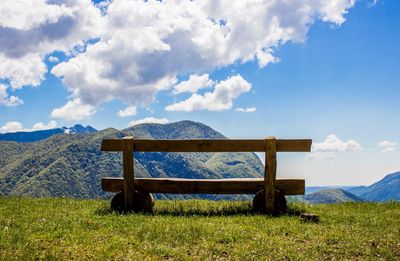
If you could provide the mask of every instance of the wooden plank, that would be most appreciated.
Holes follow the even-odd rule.
[[[279,152],[310,152],[311,150],[312,140],[310,139],[277,139],[276,142],[276,151]]]
[[[154,193],[188,194],[254,194],[264,188],[264,178],[238,179],[186,179],[164,178],[137,178],[133,180],[136,190],[145,192]],[[305,183],[304,179],[276,179],[276,188],[283,192],[286,195],[303,195],[305,191]],[[102,188],[104,191],[113,192],[118,192],[123,190],[123,178],[119,177],[107,177],[101,179]]]
[[[275,213],[276,204],[275,203],[276,176],[277,165],[276,156],[276,141],[275,137],[268,137],[265,141],[265,169],[264,188],[266,203],[266,209],[268,214],[272,214]]]
[[[134,197],[135,185],[133,181],[134,179],[134,171],[133,144],[133,139],[131,138],[127,138],[126,141],[125,147],[123,151],[123,184],[124,198],[125,208],[128,209],[132,206],[133,206],[134,201]]]
[[[257,140],[229,140],[224,140],[142,140],[138,141],[136,149],[138,151],[145,151],[152,152],[150,151],[171,152],[235,152],[239,151],[246,152],[254,151]]]
[[[149,152],[265,152],[265,140],[255,139],[249,139],[245,140],[239,139],[231,140],[227,139],[221,140],[213,140],[197,139],[195,140],[135,140],[135,146],[134,151]],[[312,140],[308,139],[278,139],[276,142],[276,151],[285,152],[310,152]],[[130,144],[127,139],[103,139],[101,149],[103,151],[122,151],[127,148]]]
[[[133,137],[131,136],[126,136],[126,137],[119,139],[104,139],[102,140],[101,149],[103,151],[116,151],[133,150]]]

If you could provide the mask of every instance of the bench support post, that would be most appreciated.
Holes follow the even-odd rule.
[[[127,137],[123,152],[123,182],[124,200],[125,210],[128,210],[133,207],[134,201],[134,190],[135,192],[134,183],[134,158],[133,154],[134,148],[133,149],[134,143],[134,141],[132,137]]]
[[[264,188],[265,196],[266,210],[267,214],[272,214],[276,213],[276,202],[275,198],[276,180],[276,171],[277,167],[276,154],[276,137],[269,137],[265,139],[265,165]]]

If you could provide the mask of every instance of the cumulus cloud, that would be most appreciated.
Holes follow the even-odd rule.
[[[198,89],[210,85],[208,81],[204,84],[196,84],[189,78],[186,88],[175,81],[181,76],[190,74],[205,77],[203,73],[234,64],[255,61],[262,67],[280,60],[273,53],[279,46],[287,42],[305,42],[308,30],[316,19],[339,25],[345,21],[345,15],[354,4],[356,0],[311,0],[281,1],[277,0],[259,1],[224,0],[220,1],[140,1],[118,0],[95,5],[92,1],[70,0],[20,0],[3,2],[0,6],[0,80],[8,80],[11,88],[20,88],[26,85],[39,85],[44,78],[48,69],[43,59],[57,50],[68,55],[66,60],[56,65],[51,72],[62,79],[66,87],[71,93],[70,103],[74,103],[78,100],[83,104],[95,107],[104,102],[114,99],[120,99],[133,106],[146,106],[151,103],[158,92],[172,89],[177,93],[188,91],[195,93]]]
[[[0,84],[0,105],[3,105],[9,107],[13,107],[18,105],[23,104],[23,101],[19,98],[15,96],[9,96],[7,92],[7,86],[3,84]]]
[[[54,109],[51,113],[52,118],[60,118],[72,121],[81,120],[86,118],[90,116],[96,112],[96,111],[95,107],[89,104],[88,104],[83,103],[79,98],[71,101],[69,101],[63,106],[59,108]]]
[[[136,125],[147,123],[168,124],[166,123],[169,123],[169,120],[166,118],[160,118],[148,117],[146,118],[133,121],[132,121],[128,124],[128,128],[129,127]]]
[[[243,112],[248,113],[257,111],[256,110],[256,108],[255,107],[243,108],[239,108],[241,107],[235,109],[235,111],[239,112]]]
[[[347,141],[343,141],[333,134],[327,136],[324,142],[318,143],[314,143],[312,146],[312,152],[308,155],[308,159],[332,159],[336,157],[336,152],[348,152],[359,151],[363,149],[360,143],[356,141],[351,139]]]
[[[28,0],[30,1],[25,0],[9,1],[5,0],[7,1],[3,1],[0,7],[0,25],[6,28],[11,28],[21,30],[28,30],[39,26],[43,24],[56,22],[62,16],[66,14],[71,14],[72,10],[67,8],[66,6],[58,5],[47,4],[46,1]]]
[[[96,105],[101,102],[117,98],[136,106],[145,106],[153,101],[156,93],[162,90],[169,90],[175,85],[174,92],[179,93],[186,90],[195,92],[200,86],[189,79],[187,84],[176,85],[176,80],[179,75],[186,75],[193,72],[199,76],[204,72],[239,62],[240,63],[257,60],[261,67],[278,60],[273,54],[273,50],[287,41],[304,42],[310,25],[318,18],[339,25],[344,22],[344,16],[348,9],[353,6],[354,1],[347,0],[327,1],[323,0],[289,1],[217,1],[131,1],[122,0],[112,2],[104,8],[103,27],[99,37],[99,41],[87,47],[86,51],[67,61],[59,64],[51,72],[62,79],[75,98],[79,98],[85,103]],[[201,96],[195,95],[192,100],[202,100]]]
[[[11,122],[4,123],[6,124],[0,127],[0,133],[16,132],[21,131],[24,129],[22,123],[14,121],[9,121]]]
[[[45,124],[41,122],[39,122],[33,125],[33,126],[30,130],[30,131],[43,130],[52,129],[56,127],[57,126],[57,122],[55,120],[51,120],[48,124]]]
[[[239,75],[235,75],[223,81],[221,81],[214,86],[214,90],[211,92],[207,92],[203,95],[196,94],[192,94],[192,96],[185,100],[170,105],[165,108],[168,111],[183,111],[190,112],[196,110],[200,110],[219,111],[231,109],[233,104],[233,100],[238,97],[241,93],[248,92],[251,88],[251,84],[245,80]]]
[[[38,86],[44,78],[47,68],[45,64],[39,54],[31,53],[25,55],[21,57],[8,57],[1,53],[0,49],[0,80],[5,79],[9,80],[10,87],[14,89],[18,89],[25,85]],[[2,37],[0,31],[0,38]]]
[[[353,6],[355,4],[356,0],[334,0],[332,1],[324,1],[324,3],[319,3],[320,5],[320,17],[321,15],[323,21],[328,22],[332,22],[338,25],[343,23],[345,20],[344,15],[348,13],[348,8]]]
[[[78,45],[84,45],[87,40],[97,36],[101,21],[101,16],[100,12],[90,1],[70,0],[61,1],[61,0],[20,0],[16,1],[3,1],[0,5],[0,79],[5,79],[9,80],[11,88],[21,88],[22,86],[29,85],[35,86],[39,85],[44,78],[47,68],[44,62],[45,56],[55,51],[61,51],[68,54]]]
[[[176,94],[187,92],[195,93],[202,88],[204,88],[212,86],[214,82],[210,79],[208,74],[204,74],[200,75],[196,74],[192,74],[187,81],[182,81],[178,84],[174,86],[173,93]]]
[[[256,52],[256,56],[258,60],[259,67],[264,67],[271,63],[275,63],[279,62],[279,58],[278,58],[273,55],[273,51],[272,49],[268,49],[266,50],[259,50]]]
[[[123,110],[119,110],[117,114],[118,116],[123,117],[127,117],[136,115],[137,111],[137,107],[135,106],[130,106],[128,107]]]
[[[378,143],[378,148],[379,146],[382,150],[382,152],[388,152],[393,151],[395,150],[397,146],[397,142],[393,142],[386,140],[384,140]]]
[[[34,131],[51,129],[56,128],[57,124],[57,122],[53,120],[46,124],[45,124],[41,122],[34,124],[32,128],[25,128],[21,122],[13,121],[8,122],[4,125],[0,127],[0,133],[4,133],[21,132],[23,131],[26,132]]]

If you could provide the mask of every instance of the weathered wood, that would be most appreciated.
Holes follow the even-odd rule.
[[[287,204],[285,196],[285,194],[281,192],[278,188],[275,192],[275,209],[273,213],[269,213],[269,214],[276,215],[280,215],[286,213],[287,209]],[[254,197],[253,200],[253,207],[254,211],[262,213],[268,213],[266,207],[265,193],[264,190],[260,190],[262,191],[257,192]]]
[[[134,180],[135,190],[152,193],[190,194],[254,194],[263,189],[264,187],[264,178],[234,179],[187,179],[165,178],[135,178]],[[276,188],[286,195],[303,195],[305,190],[305,183],[304,179],[276,179]],[[110,192],[118,192],[123,190],[123,178],[119,177],[107,177],[101,179],[102,190]]]
[[[272,214],[276,212],[275,196],[276,184],[276,172],[277,166],[276,168],[277,163],[276,158],[276,141],[275,137],[268,137],[265,141],[265,168],[264,189],[266,204],[266,209],[267,213]]]
[[[244,140],[231,140],[227,139],[221,140],[210,140],[198,139],[196,140],[135,140],[135,146],[132,151],[151,152],[265,152],[265,140],[254,139]],[[311,139],[278,139],[276,142],[276,151],[281,152],[309,152],[311,148]],[[101,149],[103,151],[123,151],[129,146],[134,146],[129,143],[129,139],[103,139]]]
[[[276,151],[279,152],[310,152],[311,150],[312,140],[310,139],[276,139]]]
[[[111,208],[115,211],[121,213],[133,211],[134,212],[138,212],[151,213],[154,203],[154,199],[150,193],[142,192],[135,191],[134,196],[135,194],[135,199],[132,206],[131,204],[128,209],[125,206],[125,196],[123,192],[121,191],[116,194],[112,199],[111,204]]]
[[[129,136],[124,138],[118,139],[103,139],[101,145],[101,150],[104,151],[123,151],[129,149],[133,150],[133,144],[132,142],[133,138]]]
[[[133,138],[126,138],[125,141],[127,141],[123,144],[125,145],[123,152],[123,185],[124,199],[125,207],[127,210],[129,209],[133,206],[134,202],[134,196],[135,186],[133,181],[134,179],[134,165],[133,167],[134,162],[133,153],[133,142],[134,144]]]

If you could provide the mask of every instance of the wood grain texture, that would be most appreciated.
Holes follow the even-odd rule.
[[[278,189],[275,192],[275,212],[271,213],[267,211],[266,205],[265,194],[264,190],[262,190],[256,193],[253,199],[253,209],[257,212],[262,213],[266,213],[271,214],[275,216],[278,215],[285,214],[287,210],[287,204],[285,196],[285,194]]]
[[[128,209],[125,205],[125,199],[124,192],[121,191],[114,195],[114,196],[111,201],[111,208],[115,211],[122,214],[122,213],[137,212],[151,213],[154,203],[154,199],[150,193],[141,192],[135,191],[134,196],[135,200],[134,200],[132,205],[131,206],[130,204]]]
[[[264,187],[264,178],[236,179],[186,179],[164,178],[136,178],[134,181],[135,189],[139,191],[154,193],[188,194],[254,194],[263,189]],[[286,195],[303,195],[305,190],[305,179],[276,179],[276,188],[281,191]],[[106,177],[101,179],[102,190],[110,192],[118,192],[123,190],[123,178],[119,177]]]
[[[256,139],[238,140],[231,140],[227,139],[221,140],[213,140],[197,139],[195,140],[136,140],[135,139],[133,151],[150,152],[265,152],[265,140]],[[309,152],[311,148],[312,139],[278,139],[276,142],[276,151],[281,152]],[[101,149],[103,151],[123,151],[129,146],[133,146],[130,142],[130,139],[103,139]]]
[[[271,214],[275,213],[276,202],[275,200],[276,178],[277,163],[276,154],[276,141],[275,137],[269,137],[265,139],[265,168],[264,189],[265,195],[266,209],[267,213]]]
[[[134,165],[133,146],[133,139],[131,138],[127,138],[123,140],[125,140],[123,154],[123,184],[124,198],[125,208],[128,209],[132,206],[134,205],[134,196],[135,186],[133,181],[134,179],[134,168],[133,163]]]

